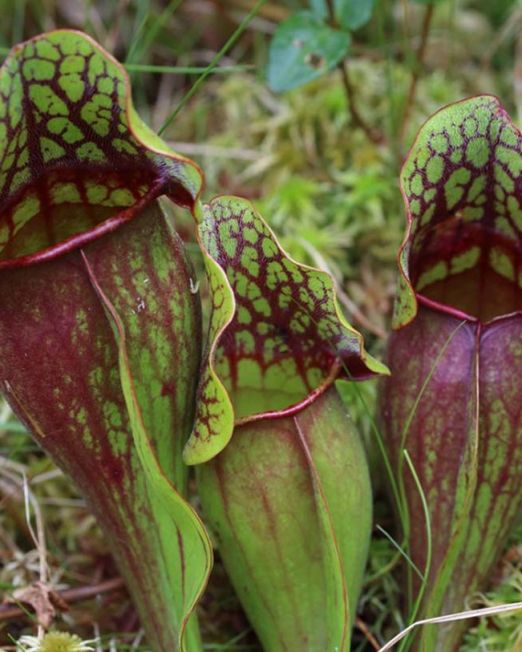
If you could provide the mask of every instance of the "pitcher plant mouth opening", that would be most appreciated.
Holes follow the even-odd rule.
[[[485,323],[522,310],[522,245],[516,245],[505,235],[474,224],[466,224],[465,211],[440,222],[433,227],[420,231],[414,239],[410,263],[413,286],[420,302],[426,305],[434,305],[437,309],[449,311],[458,316]]]
[[[337,303],[333,279],[328,273],[296,262],[281,247],[275,235],[249,200],[231,196],[219,196],[203,207],[198,233],[211,291],[212,306],[209,331],[209,344],[200,380],[193,433],[185,446],[184,459],[189,464],[198,464],[210,460],[223,450],[232,436],[235,427],[245,423],[293,415],[312,403],[331,385],[343,369],[350,377],[362,379],[386,373],[388,369],[366,352],[362,337],[344,318]]]
[[[114,171],[73,170],[66,168],[49,172],[28,187],[24,187],[13,200],[0,204],[0,269],[17,267],[50,259],[84,245],[134,218],[144,206],[161,194],[163,184],[160,180],[154,179],[148,170],[131,169]]]
[[[406,325],[416,313],[416,299],[421,303],[465,319],[486,323],[522,310],[522,136],[496,98],[486,95],[464,100],[454,105],[450,120],[444,108],[422,127],[402,170],[401,185],[408,213],[408,231],[399,255],[399,265],[402,276],[400,294],[396,309],[396,325]]]
[[[201,172],[193,162],[175,154],[142,122],[133,109],[128,78],[122,66],[89,38],[79,32],[59,30],[34,38],[13,49],[0,70],[0,147],[0,269],[18,267],[47,260],[82,246],[134,218],[142,208],[163,193],[179,204],[193,209],[201,187]]]

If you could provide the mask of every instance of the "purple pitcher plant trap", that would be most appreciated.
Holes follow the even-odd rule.
[[[266,650],[347,651],[370,537],[372,504],[368,473],[363,448],[332,383],[342,373],[356,380],[388,372],[364,350],[362,338],[339,313],[331,276],[290,260],[251,203],[236,197],[218,197],[205,206],[201,202],[202,173],[195,163],[175,153],[142,122],[133,109],[128,79],[122,67],[93,41],[79,32],[61,30],[39,36],[14,48],[0,70],[0,377],[5,396],[36,439],[78,486],[96,514],[130,590],[153,652],[202,650],[195,609],[212,568],[212,545],[203,523],[187,499],[188,465],[198,465],[201,499],[230,577]],[[212,308],[209,329],[203,329],[197,283],[171,216],[157,200],[161,195],[192,212],[208,278]]]
[[[465,610],[472,594],[482,588],[499,557],[522,503],[522,136],[496,98],[485,95],[455,103],[439,111],[423,125],[402,169],[401,182],[408,218],[407,233],[399,255],[399,286],[387,361],[393,375],[382,384],[381,421],[396,474],[400,516],[415,572],[409,565],[405,586],[412,606],[416,598],[419,618]],[[467,624],[462,621],[443,626],[427,626],[418,631],[412,650],[456,652]],[[406,463],[405,450],[410,455],[411,467]]]

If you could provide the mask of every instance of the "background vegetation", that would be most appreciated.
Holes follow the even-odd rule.
[[[262,2],[246,27],[245,19],[256,3],[251,0],[92,0],[0,0],[0,54],[3,58],[12,45],[45,30],[68,26],[86,31],[125,64],[131,75],[138,112],[178,151],[195,159],[206,172],[205,197],[231,192],[254,199],[293,257],[330,270],[337,280],[342,304],[350,321],[365,333],[371,352],[383,355],[394,290],[395,257],[405,224],[398,177],[401,162],[420,124],[440,106],[476,93],[496,93],[518,123],[522,120],[522,3],[512,0],[442,0],[433,5],[409,0],[377,0],[371,20],[353,35],[342,74],[337,68],[302,87],[276,94],[267,85],[266,70],[269,42],[278,24],[306,1]],[[82,499],[4,406],[0,411],[0,588],[6,596],[38,579],[42,562],[48,564],[50,584],[61,597],[53,597],[57,627],[90,638],[101,635],[101,650],[147,650],[137,619],[100,534]],[[366,439],[373,466],[376,498],[375,529],[366,584],[362,595],[353,649],[357,652],[375,650],[405,625],[398,586],[393,521],[372,432],[375,386],[362,385],[365,406],[349,387],[343,390]],[[254,637],[218,562],[200,610],[207,650],[259,650]],[[509,614],[474,622],[462,651],[521,652],[522,646],[521,614]],[[522,529],[517,529],[486,595],[473,597],[472,606],[499,604],[522,599]],[[0,606],[0,644],[7,651],[21,634],[34,632],[34,615],[24,614],[17,605]],[[198,265],[189,217],[179,214],[177,220]],[[233,35],[216,68],[202,82],[201,75]]]

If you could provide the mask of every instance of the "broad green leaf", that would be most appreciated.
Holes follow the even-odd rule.
[[[320,76],[337,65],[347,54],[350,43],[350,37],[348,33],[333,29],[317,18],[311,12],[303,11],[295,14],[279,25],[270,43],[268,69],[268,82],[273,91],[279,92],[295,88]]]
[[[146,428],[126,345],[126,338],[123,322],[98,283],[91,269],[91,280],[105,308],[113,329],[118,346],[120,379],[130,421],[133,439],[147,484],[149,501],[153,508],[154,520],[150,522],[156,528],[164,558],[165,577],[158,578],[158,583],[168,582],[173,586],[172,597],[175,602],[171,605],[171,617],[176,619],[179,632],[179,648],[181,652],[199,649],[198,631],[194,628],[186,628],[206,585],[211,570],[213,557],[212,546],[203,524],[195,511],[167,478],[157,456],[153,441]]]
[[[335,0],[334,4],[335,18],[341,27],[351,31],[355,31],[367,23],[372,16],[374,8],[375,0]],[[325,0],[310,0],[310,6],[315,15],[322,20],[328,20],[328,8]]]
[[[326,21],[329,15],[328,8],[327,4],[325,0],[309,0],[309,5],[311,10],[316,17],[322,21]]]
[[[199,463],[216,455],[229,441],[235,424],[272,415],[297,411],[329,386],[343,366],[354,376],[368,376],[386,372],[386,368],[365,352],[362,337],[342,317],[335,296],[333,280],[329,274],[294,262],[281,248],[272,232],[249,201],[234,197],[219,197],[204,208],[199,225],[199,236],[210,281],[213,303],[210,331],[210,346],[200,382],[195,428],[185,450],[185,458],[188,463]]]

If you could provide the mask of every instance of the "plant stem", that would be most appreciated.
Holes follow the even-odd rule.
[[[289,8],[282,6],[277,2],[269,2],[259,10],[258,14],[268,20],[276,22],[280,22],[286,19],[290,15],[291,11]],[[250,11],[253,5],[253,0],[214,0],[218,7],[227,11],[235,9]]]
[[[162,74],[197,75],[205,73],[208,67],[194,66],[170,66],[132,63],[130,64],[123,64],[127,71],[132,72],[144,72]],[[245,71],[255,70],[256,66],[252,64],[238,64],[227,66],[217,66],[211,70],[211,74],[227,74]]]
[[[412,74],[406,102],[404,109],[400,133],[400,141],[402,142],[404,138],[411,113],[411,108],[415,100],[420,70],[424,61],[430,28],[434,12],[434,4],[430,3],[426,8],[423,20],[420,43],[416,55],[416,62]]]
[[[381,646],[376,639],[372,634],[367,626],[362,619],[357,617],[355,621],[355,624],[357,627],[364,635],[374,650],[379,651]]]
[[[353,124],[357,127],[361,129],[372,142],[379,144],[383,142],[384,138],[382,134],[376,131],[364,120],[357,107],[355,101],[356,92],[350,78],[347,61],[344,58],[338,65],[341,76],[347,102],[348,108]],[[334,0],[326,0],[329,17],[329,23],[334,29],[337,25],[335,15]]]
[[[354,100],[356,92],[350,79],[347,60],[343,60],[338,66],[340,71],[344,89],[351,118],[355,126],[361,129],[372,142],[379,144],[383,142],[384,138],[383,134],[375,130],[364,120],[357,107]]]

